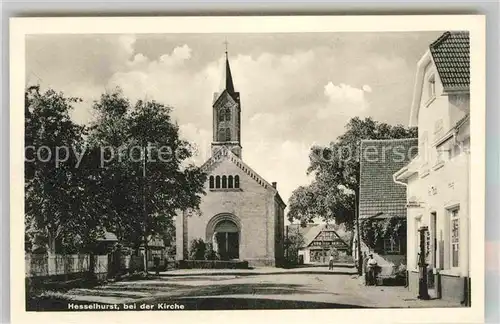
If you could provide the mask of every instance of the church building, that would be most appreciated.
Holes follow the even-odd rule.
[[[242,160],[241,125],[241,112],[240,93],[236,91],[233,82],[227,51],[225,52],[225,62],[220,91],[214,94],[212,105],[213,117],[213,138],[211,146],[211,156],[201,167],[207,172],[206,193],[200,204],[201,215],[185,211],[178,214],[176,218],[176,260],[185,260],[189,259],[189,249],[193,240],[201,239],[206,243],[212,243],[221,260],[236,260],[247,261],[250,266],[281,266],[284,261],[284,210],[286,206],[278,193],[276,182],[269,183]]]

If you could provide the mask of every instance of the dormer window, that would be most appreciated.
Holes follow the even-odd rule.
[[[430,101],[435,98],[436,94],[435,89],[435,76],[434,74],[430,76],[428,80],[428,101]]]

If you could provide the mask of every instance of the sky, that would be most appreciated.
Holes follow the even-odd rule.
[[[226,39],[235,88],[241,96],[243,160],[269,182],[277,182],[280,194],[286,203],[294,189],[311,181],[306,172],[309,162],[309,149],[314,144],[326,145],[344,132],[347,121],[354,116],[371,117],[381,122],[408,125],[417,62],[429,47],[443,32],[393,33],[293,33],[271,34],[179,34],[93,35],[89,34],[29,35],[26,40],[26,83],[50,87],[67,95],[84,99],[72,112],[72,119],[81,124],[89,123],[93,117],[91,105],[104,92],[120,87],[130,100],[145,99],[153,100],[173,107],[172,115],[179,125],[182,137],[197,144],[199,150],[191,161],[199,165],[209,158],[212,135],[212,95],[220,88]]]

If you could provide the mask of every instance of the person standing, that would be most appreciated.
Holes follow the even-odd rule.
[[[373,254],[370,254],[369,257],[367,264],[368,266],[368,275],[369,273],[368,280],[368,284],[372,285],[376,285],[376,275],[377,261],[373,258]]]
[[[334,260],[333,254],[330,254],[329,261],[329,270],[333,270],[333,266]]]

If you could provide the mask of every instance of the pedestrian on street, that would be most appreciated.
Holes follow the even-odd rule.
[[[368,265],[368,275],[369,273],[368,280],[368,284],[371,285],[376,285],[376,279],[377,261],[373,258],[373,254],[369,254],[369,258],[367,263]]]
[[[329,261],[329,270],[333,270],[333,268],[334,258],[332,254],[330,254]]]
[[[159,256],[155,256],[154,259],[154,263],[156,275],[159,276],[160,268],[160,260]]]

